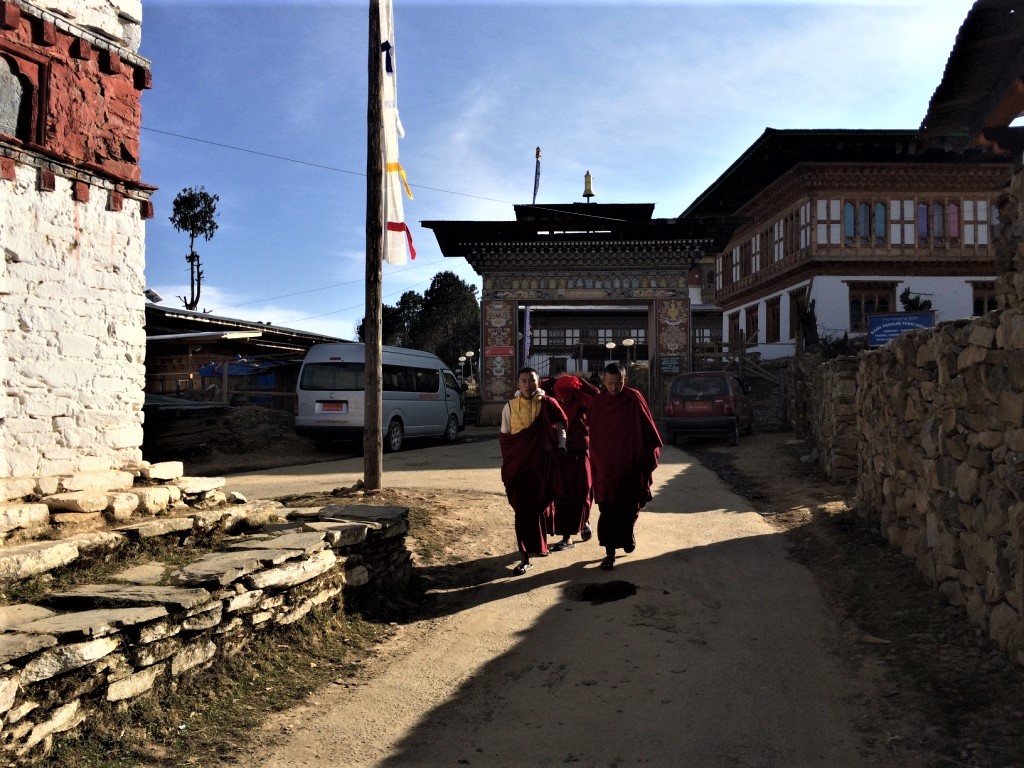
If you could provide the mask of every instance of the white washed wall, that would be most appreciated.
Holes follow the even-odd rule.
[[[27,0],[33,6],[56,13],[78,26],[102,31],[106,35],[115,40],[120,41],[123,46],[137,53],[141,42],[141,29],[142,7],[141,0]]]
[[[927,276],[817,276],[812,280],[811,297],[814,301],[819,335],[841,337],[849,328],[848,281],[881,282],[897,282],[897,301],[894,311],[903,311],[898,298],[903,289],[908,287],[915,293],[928,295],[936,312],[936,322],[972,317],[973,308],[972,282],[992,282],[992,276],[945,277]],[[762,341],[765,336],[766,321],[765,300],[781,296],[780,308],[781,318],[781,341],[776,344],[761,344],[752,349],[767,360],[793,356],[795,343],[789,338],[789,309],[790,293],[806,285],[807,280],[758,300],[759,334]],[[756,302],[740,306],[740,328],[745,331],[747,307]],[[738,311],[733,309],[723,315],[723,338],[728,340],[728,316]]]
[[[36,190],[37,170],[18,163],[15,181],[0,181],[0,285],[2,352],[0,356],[0,477],[37,477],[86,470],[119,468],[141,459],[145,340],[144,321],[144,223],[137,204],[126,200],[122,212],[107,211],[107,191],[92,187],[89,202],[73,202],[70,181],[57,175],[55,191],[47,193]]]

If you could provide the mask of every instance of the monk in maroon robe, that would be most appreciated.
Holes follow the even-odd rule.
[[[509,502],[515,512],[515,530],[521,561],[514,570],[519,575],[531,568],[530,555],[544,556],[548,554],[546,538],[548,530],[547,514],[556,494],[557,478],[556,453],[565,450],[565,415],[556,401],[539,388],[539,376],[533,368],[524,368],[518,374],[518,393],[504,406],[499,437],[502,454],[501,475]]]
[[[640,511],[652,497],[650,490],[662,443],[659,433],[644,397],[640,392],[627,386],[625,376],[617,364],[612,363],[606,367],[602,379],[605,389],[594,399],[590,409],[590,447],[595,498],[599,505],[598,538],[607,553],[600,567],[610,571],[614,566],[616,548],[629,553],[635,549],[634,527]]]
[[[589,519],[593,497],[591,465],[589,451],[589,406],[600,390],[588,382],[570,374],[566,374],[554,379],[545,380],[546,391],[553,391],[566,416],[567,422],[566,453],[558,453],[557,460],[560,483],[554,503],[553,533],[563,538],[550,547],[550,551],[561,551],[575,546],[572,536],[579,534],[583,541],[588,541],[592,535]]]

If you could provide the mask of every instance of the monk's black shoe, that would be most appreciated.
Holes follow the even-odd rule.
[[[600,565],[602,570],[611,570],[614,568],[615,560],[615,556],[608,556],[603,559]]]
[[[623,548],[626,553],[631,553],[635,550],[636,544],[635,540],[635,536],[631,535],[630,541],[629,545]]]
[[[533,567],[532,563],[528,562],[521,562],[513,569],[515,574],[520,575],[526,574],[524,573]]]
[[[553,552],[557,552],[569,549],[574,548],[575,544],[571,539],[567,540],[562,540],[556,543],[548,549]]]

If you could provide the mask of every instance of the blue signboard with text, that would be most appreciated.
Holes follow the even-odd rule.
[[[935,327],[934,311],[925,311],[879,314],[871,314],[867,315],[869,338],[869,343],[872,347],[884,345],[902,333],[912,330]]]

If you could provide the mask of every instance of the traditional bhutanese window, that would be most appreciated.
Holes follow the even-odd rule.
[[[811,207],[810,203],[806,203],[799,208],[799,248],[802,250],[810,247],[811,243]]]
[[[599,329],[597,332],[597,340],[599,344],[604,344],[610,341],[614,341],[618,335],[613,329]]]
[[[565,341],[566,345],[573,346],[580,344],[581,337],[581,333],[580,329],[565,329]]]
[[[872,234],[876,245],[880,245],[885,244],[886,240],[887,218],[887,208],[884,202],[876,202],[874,206],[872,225]]]
[[[963,214],[964,233],[963,237],[965,245],[987,245],[989,241],[989,206],[987,200],[965,200]]]
[[[942,241],[944,238],[945,212],[944,207],[941,203],[933,203],[931,207],[930,236],[937,241]]]
[[[704,280],[703,283],[705,289],[716,289],[716,280],[717,270],[713,267],[707,266],[704,270],[703,276]]]
[[[739,246],[740,250],[741,274],[744,277],[749,276],[752,272],[751,250],[749,241]]]
[[[780,341],[781,327],[781,296],[766,300],[766,310],[765,343],[771,343]]]
[[[730,349],[737,349],[739,344],[740,330],[740,314],[738,311],[728,315],[728,331],[729,335],[728,340]]]
[[[816,200],[817,226],[817,241],[819,245],[837,245],[841,243],[841,208],[839,199]]]
[[[919,243],[927,243],[929,236],[929,224],[928,207],[927,203],[918,203],[916,210],[916,232]]]
[[[757,234],[752,237],[749,244],[750,252],[750,272],[755,273],[760,270],[761,264],[761,235]]]
[[[735,283],[739,282],[741,275],[741,261],[740,248],[736,246],[732,251],[731,255],[732,259],[731,265],[732,271],[732,282]]]
[[[954,202],[952,202],[946,205],[946,236],[951,241],[955,241],[959,240],[961,223],[960,216],[960,205]]]
[[[857,238],[859,243],[863,245],[870,244],[870,234],[871,230],[870,223],[870,219],[871,207],[869,203],[863,202],[858,205],[857,214]]]
[[[980,316],[994,310],[998,309],[994,282],[977,282],[972,283],[973,315]]]
[[[531,332],[531,344],[539,346],[546,346],[549,342],[549,331],[545,328],[533,328]]]
[[[776,222],[772,227],[773,255],[773,261],[777,262],[783,259],[784,255],[784,228],[782,220]]]
[[[867,330],[867,315],[875,313],[885,313],[892,312],[895,305],[895,283],[887,282],[848,282],[850,327],[850,332],[863,332]]]
[[[856,211],[854,203],[848,202],[843,205],[843,241],[845,245],[852,245],[855,243],[856,231],[856,221],[855,217]]]
[[[914,200],[891,200],[889,206],[890,230],[890,242],[895,245],[911,245],[915,244],[914,233]]]
[[[637,344],[646,344],[646,329],[630,329],[628,338],[633,338]]]
[[[41,142],[41,133],[38,129],[36,111],[34,103],[38,98],[42,68],[34,62],[12,55],[4,55],[5,51],[0,50],[0,133],[25,141]]]
[[[789,293],[789,310],[788,314],[789,320],[789,338],[793,339],[797,338],[798,329],[800,326],[800,308],[805,299],[806,294],[804,289],[800,289]]]
[[[724,260],[722,256],[717,256],[715,262],[715,289],[720,291],[723,287]]]
[[[758,341],[758,312],[759,306],[756,304],[745,309],[745,338],[748,344],[756,344]]]

